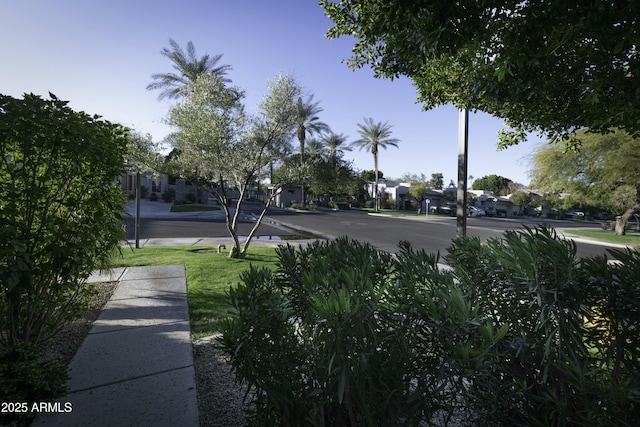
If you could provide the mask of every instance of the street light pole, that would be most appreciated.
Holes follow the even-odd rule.
[[[458,175],[457,198],[457,237],[466,237],[466,224],[467,194],[466,190],[467,186],[468,152],[468,109],[459,109],[459,116],[458,149]]]
[[[140,210],[141,188],[141,181],[140,172],[136,170],[136,202],[135,225],[135,248],[139,250],[139,246],[140,214]]]

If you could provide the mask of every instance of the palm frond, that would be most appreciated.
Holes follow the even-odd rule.
[[[159,73],[151,75],[153,82],[146,86],[147,90],[161,90],[158,99],[160,100],[166,98],[172,99],[179,98],[184,92],[185,88],[189,83],[193,82],[200,76],[206,74],[211,74],[222,78],[223,82],[231,82],[224,76],[233,68],[229,65],[217,65],[222,58],[221,54],[211,56],[207,54],[199,58],[196,53],[194,45],[190,40],[187,44],[186,53],[175,40],[169,39],[170,48],[165,47],[161,50],[161,54],[169,59],[177,73]]]

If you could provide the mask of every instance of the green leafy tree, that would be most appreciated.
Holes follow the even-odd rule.
[[[560,209],[562,206],[562,201],[558,193],[545,193],[540,200],[540,206],[545,207],[552,209]]]
[[[391,130],[392,126],[386,122],[381,122],[375,123],[372,118],[364,118],[365,124],[358,124],[358,131],[360,138],[352,142],[352,145],[360,149],[364,149],[372,153],[374,160],[374,172],[375,170],[374,185],[375,211],[379,211],[379,201],[377,187],[379,177],[378,168],[378,158],[379,148],[385,149],[389,146],[397,147],[399,140],[391,137]]]
[[[85,282],[93,270],[106,268],[124,235],[121,215],[125,201],[118,179],[124,171],[124,156],[129,136],[126,128],[72,109],[52,94],[48,100],[32,94],[26,94],[22,100],[0,95],[0,291],[0,345],[11,346],[21,343],[37,345],[49,339],[85,305],[90,288]]]
[[[416,174],[406,173],[401,177],[400,181],[411,185],[408,191],[408,194],[415,199],[418,204],[418,213],[422,212],[421,211],[422,204],[426,198],[428,192],[431,187],[431,180],[428,179],[425,174]]]
[[[174,174],[187,179],[214,195],[220,202],[225,212],[227,228],[234,243],[229,253],[230,257],[243,258],[276,193],[273,191],[257,221],[242,246],[238,234],[238,223],[247,188],[263,174],[272,162],[281,159],[283,152],[287,151],[296,126],[296,100],[301,90],[290,76],[278,75],[269,85],[269,90],[260,106],[260,114],[250,117],[245,111],[242,101],[244,93],[237,88],[226,87],[221,78],[208,74],[199,77],[191,86],[184,101],[171,109],[168,121],[177,130],[168,138],[180,154],[172,159],[165,167]],[[234,206],[229,190],[234,188],[240,192]]]
[[[295,154],[286,159],[275,173],[276,181],[288,185],[292,185],[303,180],[309,184],[308,188],[311,193],[320,196],[324,195],[335,196],[350,196],[357,197],[361,192],[361,188],[362,181],[358,175],[354,171],[351,163],[339,158],[335,159],[325,159],[317,155],[308,157],[305,168],[301,169],[300,166],[299,154]]]
[[[596,134],[581,130],[575,137],[580,144],[579,150],[565,150],[559,145],[541,145],[536,149],[531,162],[532,185],[545,191],[570,194],[565,200],[567,207],[591,205],[620,214],[616,222],[616,234],[624,234],[626,225],[633,215],[640,212],[640,140],[623,131],[617,131],[604,135]]]
[[[369,181],[374,181],[375,179],[376,174],[375,170],[364,170],[361,172],[361,176],[364,180]],[[378,178],[380,179],[384,178],[384,174],[382,171],[378,171]]]
[[[472,185],[472,190],[485,190],[493,192],[496,195],[504,195],[509,194],[510,190],[510,183],[513,182],[509,179],[498,175],[492,174],[475,180]]]
[[[329,131],[329,126],[318,118],[318,114],[324,110],[319,105],[319,101],[313,103],[313,94],[304,101],[299,97],[296,104],[296,113],[295,118],[297,126],[296,130],[299,143],[301,167],[305,164],[305,144],[307,136]],[[303,208],[305,204],[304,182],[301,182],[301,202]]]
[[[443,175],[442,173],[431,173],[431,178],[428,184],[431,188],[435,189],[442,190],[444,186],[444,182]]]
[[[521,213],[528,208],[533,207],[535,203],[533,198],[530,195],[530,194],[524,191],[517,191],[511,195],[510,200],[513,204],[519,206],[519,213]]]
[[[428,109],[451,103],[460,108],[477,109],[508,120],[515,130],[502,135],[501,144],[508,145],[526,137],[525,131],[547,132],[555,139],[568,136],[577,129],[587,127],[597,132],[606,132],[615,126],[637,137],[640,132],[640,100],[637,95],[640,90],[640,62],[638,34],[640,3],[628,1],[578,3],[569,1],[485,1],[465,0],[454,2],[371,0],[332,1],[323,0],[319,2],[336,25],[326,33],[329,38],[344,36],[355,38],[350,67],[373,66],[377,77],[393,78],[403,75],[413,80],[418,92],[418,100]]]
[[[210,56],[207,54],[201,57],[197,57],[194,45],[190,40],[187,44],[187,51],[185,52],[175,40],[169,39],[171,49],[164,47],[160,53],[172,62],[175,73],[158,73],[152,75],[153,82],[147,86],[147,90],[161,90],[159,97],[160,100],[165,98],[174,99],[181,97],[185,95],[184,91],[201,75],[210,74],[220,77],[223,81],[227,82],[230,80],[225,79],[227,72],[231,70],[231,66],[227,65],[217,65],[223,55],[218,55]]]

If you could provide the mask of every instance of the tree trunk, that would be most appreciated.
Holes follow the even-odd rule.
[[[375,173],[374,178],[375,182],[374,183],[374,201],[375,205],[374,205],[376,214],[378,211],[379,213],[379,207],[378,186],[378,181],[379,177],[378,164],[377,152],[373,152],[374,160],[374,169]]]
[[[640,213],[640,202],[636,201],[637,202],[622,215],[616,217],[615,232],[616,235],[626,235],[626,226],[631,218],[637,213]]]
[[[300,151],[301,167],[304,168],[304,157],[306,133],[306,129],[303,125],[298,132],[298,136],[300,144]],[[305,185],[304,180],[301,183],[301,200],[300,202],[303,210],[305,207]]]

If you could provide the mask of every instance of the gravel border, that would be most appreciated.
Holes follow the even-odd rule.
[[[113,294],[118,285],[118,282],[102,282],[94,284],[95,293],[91,297],[89,304],[89,309],[83,313],[79,319],[69,323],[62,328],[52,339],[43,346],[43,349],[48,358],[59,360],[68,365],[71,361],[80,346],[90,331],[94,323]]]
[[[245,412],[250,407],[243,402],[247,387],[242,386],[235,381],[235,376],[232,372],[222,351],[216,348],[218,335],[216,335],[193,342],[193,355],[198,404],[200,427],[242,427],[246,425],[247,418]]]

